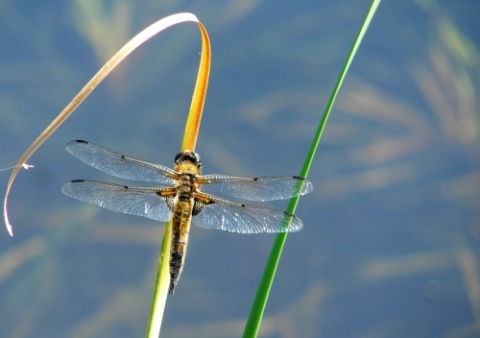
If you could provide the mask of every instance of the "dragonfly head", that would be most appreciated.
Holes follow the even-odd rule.
[[[189,150],[185,150],[185,151],[180,153],[176,155],[174,163],[177,165],[187,162],[188,162],[194,165],[198,168],[202,167],[201,166],[201,162],[200,155],[197,153]]]

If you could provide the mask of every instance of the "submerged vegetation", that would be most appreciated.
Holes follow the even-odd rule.
[[[407,336],[413,327],[425,336],[476,337],[480,324],[479,300],[480,260],[477,248],[480,238],[479,187],[479,49],[474,37],[475,9],[443,1],[421,1],[405,4],[383,3],[340,95],[318,159],[309,177],[316,185],[315,195],[304,199],[297,212],[306,225],[304,231],[288,239],[261,330],[262,336]],[[166,164],[177,148],[185,116],[177,112],[187,112],[200,49],[193,27],[174,29],[157,43],[142,49],[86,102],[81,112],[31,162],[36,168],[22,175],[11,198],[11,212],[17,226],[15,240],[0,235],[0,325],[9,337],[43,336],[137,336],[144,331],[163,227],[132,217],[115,217],[88,207],[70,204],[58,191],[64,182],[78,174],[78,169],[61,149],[73,137],[86,138],[101,144],[117,144],[120,150]],[[233,0],[219,8],[191,8],[207,25],[214,38],[212,82],[198,146],[211,172],[250,174],[289,173],[299,167],[320,109],[324,106],[365,8],[358,2],[290,8],[282,7],[273,15],[262,1],[245,8]],[[74,1],[54,9],[37,4],[38,20],[18,4],[10,3],[10,10],[0,12],[0,43],[11,47],[0,55],[2,66],[0,112],[1,123],[2,163],[10,163],[109,55],[134,33],[159,16],[179,10],[180,6],[135,8],[119,1],[119,8],[82,8]],[[188,268],[182,277],[182,287],[168,305],[164,327],[166,337],[205,336],[239,337],[272,241],[271,237],[247,238],[194,230]],[[119,31],[106,45],[92,39],[110,35],[112,28]],[[95,33],[83,31],[82,21],[91,22]],[[50,16],[71,18],[62,22],[44,19]]]

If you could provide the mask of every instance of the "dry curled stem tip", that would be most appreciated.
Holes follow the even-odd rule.
[[[27,169],[31,166],[25,163],[34,153],[55,131],[105,78],[109,73],[140,45],[162,31],[179,23],[194,22],[199,25],[202,35],[202,48],[208,43],[208,52],[202,51],[202,57],[197,82],[202,79],[203,84],[199,86],[198,93],[196,88],[190,111],[189,119],[190,123],[187,122],[188,133],[186,133],[183,145],[193,146],[192,150],[195,145],[206,93],[206,87],[208,83],[208,79],[210,60],[210,52],[208,40],[205,29],[194,14],[188,13],[178,13],[159,20],[142,31],[125,44],[92,78],[52,122],[47,127],[27,149],[20,158],[14,167],[7,183],[4,199],[3,209],[4,219],[7,230],[12,237],[13,235],[13,228],[9,220],[8,213],[8,198],[11,188],[16,177],[21,168]]]

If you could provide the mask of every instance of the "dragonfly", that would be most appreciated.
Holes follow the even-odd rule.
[[[176,155],[173,169],[163,165],[129,157],[84,140],[76,140],[68,143],[66,148],[69,153],[88,165],[114,177],[135,181],[150,182],[151,186],[134,186],[90,180],[78,179],[66,183],[61,189],[64,194],[73,198],[114,211],[132,215],[142,216],[154,220],[164,222],[171,220],[172,232],[170,259],[170,277],[169,294],[173,294],[183,268],[187,250],[190,224],[207,229],[216,229],[244,234],[292,232],[301,230],[303,226],[302,221],[290,212],[228,200],[228,197],[250,201],[269,201],[285,199],[309,193],[313,188],[312,182],[298,176],[244,177],[219,174],[201,175],[202,164],[200,156],[194,151],[186,150]]]

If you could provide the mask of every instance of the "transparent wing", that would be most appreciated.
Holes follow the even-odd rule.
[[[171,216],[171,209],[173,205],[174,192],[173,188],[141,187],[131,187],[118,184],[86,180],[75,180],[65,184],[62,188],[62,192],[66,195],[82,201],[86,202],[114,211],[134,215],[146,217],[155,220],[164,222],[169,220]]]
[[[153,182],[169,185],[174,184],[177,173],[173,170],[165,166],[125,156],[121,154],[112,151],[90,142],[81,140],[76,140],[68,143],[66,147],[68,152],[82,161],[87,164],[110,175],[124,179],[140,181]]]
[[[206,194],[200,193],[195,201],[192,223],[197,226],[208,229],[215,229],[246,234],[261,233],[269,233],[290,232],[299,231],[303,226],[301,220],[293,214],[283,211],[275,209],[252,205],[247,205],[240,203],[236,203]]]
[[[198,177],[198,183],[202,184],[201,190],[208,193],[225,195],[245,200],[256,201],[271,201],[275,200],[288,199],[295,196],[307,194],[313,190],[313,185],[307,180],[301,177],[295,176],[254,177],[242,177],[212,174]]]

